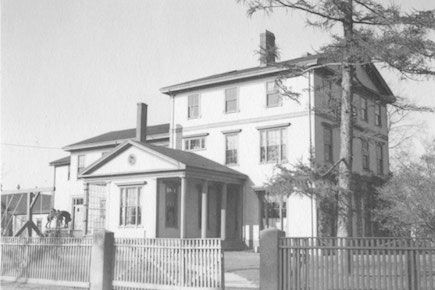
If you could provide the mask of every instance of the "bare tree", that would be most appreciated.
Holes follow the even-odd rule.
[[[395,175],[390,179],[388,183],[379,190],[381,202],[378,208],[375,212],[377,218],[384,227],[395,234],[399,235],[408,234],[413,234],[421,236],[426,235],[435,236],[435,197],[434,193],[435,189],[435,139],[432,144],[427,148],[425,153],[421,157],[419,161],[402,162]]]
[[[352,106],[354,87],[357,83],[355,71],[356,67],[376,63],[399,71],[404,78],[409,78],[415,75],[435,76],[435,72],[431,65],[435,55],[435,43],[427,37],[428,32],[435,29],[435,15],[434,10],[402,12],[399,6],[375,0],[320,0],[316,1],[302,0],[238,0],[248,6],[248,15],[252,15],[258,11],[270,13],[277,9],[294,10],[307,14],[307,25],[332,33],[334,27],[339,26],[341,34],[332,34],[330,43],[319,50],[327,61],[320,66],[336,67],[339,72],[341,86],[340,109],[340,146],[338,184],[340,190],[339,199],[339,206],[344,208],[352,204],[353,194],[351,187],[352,149],[353,129]],[[351,234],[351,218],[339,217],[337,236],[345,237]],[[296,73],[300,73],[317,67],[295,69]],[[348,207],[349,216],[353,210]]]

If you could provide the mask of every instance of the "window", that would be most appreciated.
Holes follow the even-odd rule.
[[[370,166],[369,149],[369,144],[367,140],[362,139],[361,141],[362,149],[362,164],[363,170],[370,170]]]
[[[279,202],[266,202],[265,204],[265,213],[264,211],[263,213],[263,217],[266,217],[266,211],[267,213],[267,217],[276,219],[280,218],[280,206]],[[286,202],[283,202],[282,206],[282,210],[283,218],[286,218]]]
[[[199,103],[199,94],[195,94],[193,95],[189,95],[188,98],[188,119],[192,119],[199,118],[199,108],[200,110]]]
[[[368,120],[368,100],[366,98],[362,97],[361,98],[361,107],[360,111],[361,117],[362,120],[367,122]]]
[[[205,137],[197,137],[193,138],[185,139],[184,143],[185,145],[185,150],[191,151],[198,150],[203,150],[206,148],[205,145]]]
[[[169,228],[177,228],[178,226],[178,184],[176,183],[167,183],[166,185],[165,196],[165,226]]]
[[[234,165],[238,163],[238,134],[226,134],[225,137],[225,164],[228,165]]]
[[[228,88],[230,89],[225,89],[225,113],[233,113],[238,111],[238,95],[237,88]]]
[[[383,144],[379,143],[376,146],[376,153],[377,173],[381,175],[384,173],[384,165],[383,148]]]
[[[120,226],[137,226],[141,224],[141,207],[140,203],[141,195],[141,187],[132,186],[130,187],[122,187],[120,190],[121,195],[120,206]]]
[[[324,126],[323,129],[324,149],[324,161],[327,162],[333,162],[333,132],[331,127],[329,126]]]
[[[324,94],[322,100],[322,107],[328,109],[332,107],[332,106],[331,102],[333,98],[332,93],[333,95],[333,83],[331,79],[323,78],[322,79],[322,90]]]
[[[275,107],[280,106],[282,105],[282,101],[281,96],[279,93],[279,91],[275,81],[270,81],[272,82],[267,82],[266,86],[267,94],[267,98],[266,103],[267,101],[267,107]]]
[[[85,155],[78,155],[78,159],[77,172],[79,174],[82,172],[85,167]]]
[[[380,105],[379,104],[375,104],[375,125],[378,126],[382,126],[382,122],[381,115],[382,109]]]
[[[264,129],[260,131],[260,160],[262,163],[271,162],[283,162],[287,161],[287,129],[285,128],[277,128],[273,129]]]

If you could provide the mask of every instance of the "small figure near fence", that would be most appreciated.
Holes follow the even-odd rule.
[[[51,228],[51,222],[54,220],[56,220],[55,228],[60,228],[62,223],[64,228],[68,228],[68,225],[71,220],[71,216],[69,212],[65,211],[55,210],[57,209],[52,208],[49,215],[48,214],[47,219],[46,228]]]

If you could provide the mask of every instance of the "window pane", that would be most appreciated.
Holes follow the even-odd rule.
[[[200,143],[200,139],[192,139],[191,142],[191,149],[200,149],[201,147]]]
[[[236,164],[237,162],[237,144],[238,136],[236,135],[226,135],[226,164]]]
[[[120,211],[120,225],[125,225],[125,208],[121,206]]]
[[[140,195],[141,191],[141,187],[125,187],[120,189],[120,225],[139,225],[141,221]],[[105,200],[100,201],[105,204]],[[101,213],[104,214],[106,213]]]
[[[277,161],[279,160],[279,156],[280,136],[280,131],[278,130],[269,130],[267,133],[267,160],[270,161]]]
[[[287,159],[287,130],[285,129],[281,129],[281,161],[286,161]]]
[[[237,88],[231,88],[225,90],[225,111],[228,112],[233,112],[237,111]]]
[[[226,103],[226,112],[236,112],[237,110],[237,100],[227,100]]]
[[[332,129],[328,127],[325,126],[323,129],[324,137],[323,143],[324,141],[324,160],[327,162],[332,162],[333,160],[333,156],[332,133]]]
[[[198,117],[199,113],[199,95],[197,94],[193,95],[189,95],[188,98],[188,117],[190,118],[194,118]]]
[[[129,206],[135,206],[136,204],[137,198],[136,194],[137,192],[136,188],[128,188],[127,190],[127,194],[126,205]]]
[[[272,82],[267,82],[267,93],[272,93],[277,91],[275,90],[277,90],[275,81],[270,81]]]
[[[178,221],[178,210],[177,212],[178,207],[177,186],[179,185],[173,184],[170,184],[166,185],[166,189],[165,210],[166,208],[165,217],[165,223],[166,227],[177,227]]]
[[[281,98],[279,94],[277,93],[267,94],[267,106],[270,107],[276,106],[280,105]]]

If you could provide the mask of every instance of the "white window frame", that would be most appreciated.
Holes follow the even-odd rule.
[[[189,151],[197,151],[206,150],[206,136],[195,136],[197,137],[193,137],[183,138],[183,142],[184,150]],[[198,148],[192,148],[192,141],[194,141],[195,140],[199,140],[200,147]]]
[[[141,198],[143,186],[132,185],[134,186],[119,186],[120,192],[119,190],[120,195],[119,208],[120,212],[119,213],[119,227],[140,227],[142,224],[142,211]],[[136,198],[135,199],[136,203],[133,205],[123,204],[123,193],[125,193],[125,202],[127,203],[128,199],[127,195],[128,189],[135,189]],[[135,224],[129,223],[129,222],[128,208],[135,208]]]
[[[259,129],[260,141],[259,147],[260,151],[260,164],[273,163],[286,163],[288,160],[288,143],[287,145],[288,134],[287,127],[275,127]],[[268,133],[272,131],[276,131],[279,130],[279,135],[278,156],[278,160],[268,160],[268,147],[269,140]],[[265,141],[264,160],[262,154],[263,132],[266,139]],[[283,152],[282,147],[285,146],[285,150]]]
[[[374,116],[375,114],[375,125],[379,127],[382,127],[382,108],[381,104],[377,103],[376,102],[374,107],[375,109]]]
[[[191,94],[187,96],[187,115],[188,119],[196,119],[200,118],[200,106],[201,98],[200,94],[196,93],[198,94]],[[197,99],[196,106],[195,104],[191,104],[191,99],[193,98],[196,97]],[[193,108],[197,107],[197,111],[196,115],[192,115],[193,109]]]
[[[237,133],[226,133],[228,134],[224,134],[225,140],[225,164],[231,166],[238,165],[239,159],[239,134]],[[235,157],[235,162],[228,162],[228,158],[227,151],[229,151],[227,147],[229,137],[234,137],[235,139],[235,147],[237,148],[233,149],[236,152]]]
[[[367,98],[365,97],[360,97],[360,106],[361,120],[368,122],[368,102],[369,102]]]
[[[239,112],[239,92],[238,87],[230,87],[232,88],[227,88],[224,90],[225,100],[224,107],[224,111],[226,114]],[[228,110],[228,106],[227,105],[229,101],[235,101],[235,109],[233,110]],[[235,95],[233,96],[229,94],[230,91],[234,91],[235,93]],[[234,97],[233,99],[229,99],[232,97]]]
[[[377,143],[376,146],[376,168],[377,172],[379,175],[383,175],[385,170],[384,165],[385,160],[384,159],[384,144],[382,143]]]
[[[169,228],[178,229],[179,227],[179,201],[180,187],[179,183],[175,182],[163,182],[163,183],[165,187],[164,194],[165,192],[165,202],[164,206],[165,210],[165,217],[164,215],[165,220],[164,222],[165,228]],[[170,195],[171,194],[175,196],[175,200],[174,211],[175,211],[174,218],[174,224],[170,224],[168,220],[168,195]],[[169,191],[170,189],[175,190],[173,191]]]
[[[77,156],[77,175],[79,175],[86,167],[85,162],[86,164],[86,155],[82,154],[78,155]],[[80,166],[81,164],[82,163],[82,166]],[[82,162],[81,161],[82,158]]]
[[[362,169],[368,171],[370,170],[370,152],[369,145],[370,147],[368,140],[362,139],[361,140],[361,157]],[[366,148],[363,147],[367,146],[366,147]],[[365,164],[366,163],[368,164]]]
[[[333,162],[334,158],[334,145],[333,147],[334,141],[333,134],[333,130],[332,126],[324,124],[322,129],[323,137],[323,146],[324,162],[331,163]],[[327,129],[330,133],[330,140],[326,140],[325,135],[326,137],[326,131]],[[325,153],[328,151],[328,154]],[[328,141],[328,143],[325,142]],[[329,157],[331,158],[326,158]],[[328,149],[327,147],[328,145]]]
[[[282,101],[282,97],[280,94],[279,89],[277,86],[275,81],[269,81],[265,83],[266,89],[266,107],[269,108],[279,107],[282,106],[283,102]],[[274,104],[271,105],[269,102],[269,96],[273,96],[274,95],[278,95],[278,102]],[[274,88],[273,90],[269,91],[269,84],[273,84]]]

